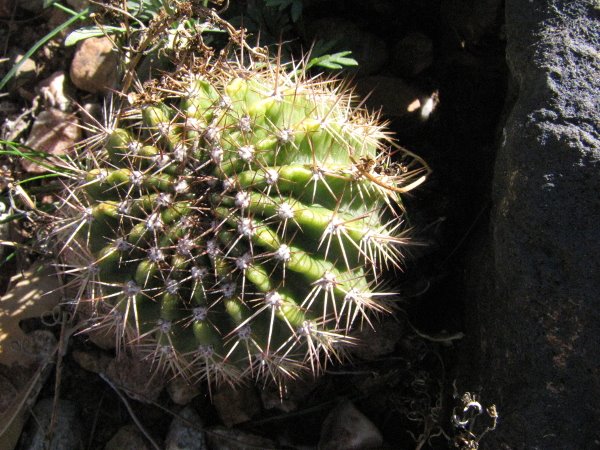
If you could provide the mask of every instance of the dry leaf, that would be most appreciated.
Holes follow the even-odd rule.
[[[12,344],[15,343],[17,348],[21,348],[27,344],[29,339],[19,326],[21,320],[29,318],[38,318],[58,305],[62,297],[60,289],[60,283],[53,270],[47,267],[36,266],[21,274],[14,276],[11,280],[9,291],[0,300],[0,364],[11,366],[15,363],[22,365],[28,365],[36,361],[36,355],[29,355],[16,351]]]
[[[75,144],[81,139],[81,130],[78,124],[77,117],[73,114],[67,113],[55,108],[50,108],[43,111],[37,116],[25,145],[39,152],[46,153],[49,155],[59,155],[68,154],[73,151]],[[48,171],[47,168],[28,159],[21,159],[21,166],[29,173],[43,173]]]
[[[33,317],[40,317],[55,307],[61,299],[60,284],[52,269],[37,266],[12,278],[9,290],[0,300],[0,364],[8,366],[33,366],[33,375],[24,383],[20,380],[3,379],[4,383],[0,385],[5,387],[14,386],[12,389],[1,389],[0,394],[0,402],[3,406],[0,416],[0,450],[10,450],[15,447],[26,419],[26,413],[35,400],[50,371],[56,348],[56,341],[50,333],[43,331],[36,331],[27,336],[19,326],[21,320]],[[22,386],[17,392],[14,387],[18,385]],[[26,349],[29,351],[14,351],[17,349]],[[21,373],[15,370],[10,373]]]

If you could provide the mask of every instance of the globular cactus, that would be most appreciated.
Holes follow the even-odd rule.
[[[381,269],[400,264],[403,239],[399,194],[422,181],[410,167],[390,162],[391,141],[377,117],[352,105],[353,98],[336,80],[307,79],[299,67],[288,68],[270,60],[246,64],[236,61],[219,62],[181,71],[130,96],[130,105],[113,116],[98,137],[82,146],[67,189],[56,230],[67,272],[79,275],[78,301],[94,307],[92,328],[116,330],[119,340],[143,352],[161,368],[211,382],[273,379],[280,381],[306,370],[318,373],[327,361],[339,358],[353,341],[351,329],[373,323],[371,316],[390,311],[389,294],[382,286]]]

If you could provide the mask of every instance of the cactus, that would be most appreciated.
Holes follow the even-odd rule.
[[[275,379],[279,382],[304,371],[319,373],[328,361],[342,358],[353,342],[352,329],[373,324],[373,317],[391,310],[381,271],[401,263],[404,239],[399,195],[422,181],[421,173],[390,161],[391,140],[377,117],[353,105],[352,94],[335,80],[308,79],[298,67],[286,67],[272,60],[244,64],[237,59],[178,71],[130,96],[131,104],[111,117],[99,135],[81,145],[61,209],[61,218],[55,229],[67,273],[77,274],[77,301],[93,308],[92,329],[112,330],[121,343],[143,352],[159,369],[211,382]]]

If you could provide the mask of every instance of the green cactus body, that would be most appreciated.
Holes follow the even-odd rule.
[[[336,358],[351,341],[351,328],[370,322],[369,315],[390,310],[377,283],[381,266],[399,261],[399,216],[392,211],[399,198],[393,187],[402,182],[401,176],[386,176],[380,166],[386,162],[389,139],[375,118],[351,106],[351,98],[333,81],[301,80],[274,63],[248,68],[232,64],[221,70],[201,76],[186,75],[170,81],[159,102],[140,102],[118,115],[116,125],[106,132],[100,145],[84,147],[80,161],[92,161],[69,191],[63,209],[66,223],[60,225],[63,243],[84,256],[81,299],[91,301],[96,310],[96,326],[117,325],[126,343],[143,349],[162,366],[208,381],[275,378],[279,380],[307,369],[317,373],[328,359]]]

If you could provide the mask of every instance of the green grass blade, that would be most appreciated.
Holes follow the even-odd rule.
[[[0,82],[0,90],[4,88],[6,85],[19,69],[26,61],[29,58],[50,40],[73,23],[87,16],[89,12],[89,8],[86,8],[57,27],[34,44],[25,54],[18,63],[16,63]]]

